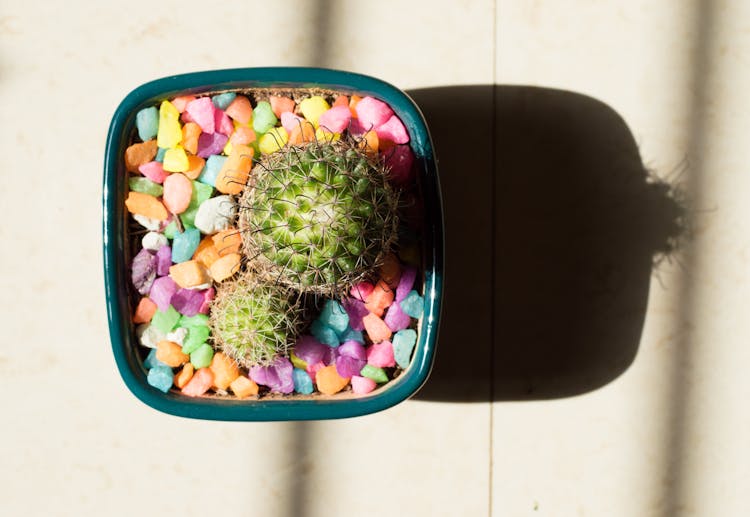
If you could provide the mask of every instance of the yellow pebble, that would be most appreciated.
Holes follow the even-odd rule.
[[[186,152],[180,145],[170,149],[168,149],[165,153],[163,161],[163,170],[170,172],[184,172],[188,170],[189,166],[189,161]]]
[[[182,139],[182,129],[179,122],[180,112],[168,101],[163,101],[160,106],[159,115],[159,125],[157,135],[157,141],[158,147],[169,149],[178,145]]]
[[[316,128],[318,127],[318,119],[324,112],[330,109],[330,106],[323,97],[318,96],[314,96],[303,100],[299,104],[299,108],[304,117],[309,121],[313,123]]]
[[[327,130],[323,128],[318,127],[315,133],[315,136],[318,141],[331,143],[340,140],[341,136],[339,133],[334,133]]]
[[[233,147],[231,142],[231,138],[229,139],[228,139],[226,144],[223,149],[223,154],[227,156],[229,156],[231,153]]]
[[[261,137],[258,143],[259,150],[264,154],[269,154],[279,150],[287,143],[289,138],[286,130],[282,127],[275,127],[270,130]]]

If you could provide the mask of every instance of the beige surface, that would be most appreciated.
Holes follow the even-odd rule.
[[[118,7],[32,0],[7,4],[0,14],[0,151],[4,157],[0,197],[0,290],[4,337],[0,352],[0,397],[3,413],[0,441],[0,515],[206,515],[221,512],[227,515],[609,515],[746,515],[750,510],[750,426],[747,336],[749,176],[744,173],[750,107],[745,94],[750,85],[747,1],[536,2],[508,0],[460,2],[244,2],[201,9],[204,3],[129,2]],[[553,400],[488,400],[491,386],[486,377],[429,392],[434,400],[452,389],[463,402],[410,401],[380,414],[344,421],[307,423],[239,424],[190,421],[158,414],[132,397],[116,373],[108,341],[101,269],[101,167],[106,129],[116,104],[133,88],[150,79],[193,70],[262,65],[321,65],[372,74],[405,88],[497,83],[562,89],[599,99],[622,117],[639,146],[642,160],[662,174],[677,170],[690,195],[694,237],[690,247],[651,278],[636,358],[618,377],[585,394]],[[490,143],[467,159],[450,147],[450,113],[461,129],[461,111],[444,97],[415,93],[442,129],[435,134],[450,195],[446,195],[449,259],[474,242],[480,273],[491,269],[489,240],[472,238],[471,217],[484,219],[476,235],[488,236],[492,191],[479,187],[483,201],[469,205],[460,195],[471,195],[472,182],[490,182],[492,110],[470,107],[471,142]],[[454,263],[447,266],[453,292],[471,293],[471,300],[446,299],[449,342],[442,347],[476,355],[482,372],[506,349],[491,352],[493,328],[496,347],[509,346],[490,319],[490,280],[470,277]],[[459,98],[492,102],[490,89]],[[439,366],[447,378],[467,360]],[[494,379],[495,394],[502,393],[503,379]],[[471,321],[470,301],[482,317]]]

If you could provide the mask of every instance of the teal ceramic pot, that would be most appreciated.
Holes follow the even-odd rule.
[[[412,396],[427,381],[434,359],[440,315],[443,273],[443,226],[441,197],[436,162],[427,125],[417,106],[402,90],[375,78],[347,72],[310,68],[248,68],[201,72],[167,77],[144,84],[128,94],[118,107],[111,121],[105,151],[103,186],[103,246],[106,298],[111,344],[116,364],[125,383],[135,396],[148,405],[163,412],[184,417],[214,420],[242,421],[304,420],[343,418],[376,412],[392,406]],[[147,384],[147,372],[143,365],[146,350],[138,344],[131,318],[134,301],[130,299],[129,240],[124,200],[127,193],[127,177],[122,156],[135,134],[135,117],[139,110],[181,93],[195,94],[236,89],[269,87],[292,88],[320,88],[373,96],[389,104],[405,125],[411,137],[410,145],[416,157],[417,172],[424,203],[424,238],[422,243],[424,312],[418,331],[418,341],[410,366],[396,379],[365,396],[338,396],[327,398],[268,398],[257,400],[235,400],[216,397],[190,398],[175,392],[163,393]]]

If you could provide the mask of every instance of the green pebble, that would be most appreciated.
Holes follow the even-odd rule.
[[[366,364],[360,372],[361,376],[369,378],[380,384],[388,382],[388,378],[386,372],[381,368]]]
[[[405,329],[397,332],[392,339],[393,350],[395,359],[397,363],[401,368],[405,368],[409,365],[413,349],[416,343],[417,335],[415,330],[411,329]]]
[[[167,311],[163,312],[157,309],[150,323],[159,330],[166,334],[172,330],[176,325],[180,317],[179,312],[170,305]]]
[[[178,227],[175,221],[171,221],[165,228],[163,232],[166,237],[171,240],[174,239],[175,235],[179,232]]]
[[[158,197],[163,194],[163,187],[160,185],[144,177],[136,177],[138,176],[129,178],[128,182],[130,190],[133,191],[147,194]]]
[[[193,186],[190,204],[189,204],[187,209],[180,215],[180,219],[185,227],[194,227],[195,217],[201,204],[213,196],[214,188],[210,185],[196,181],[192,181],[192,186]]]
[[[236,93],[230,92],[220,94],[216,95],[211,98],[213,105],[222,110],[226,110],[226,109],[236,97]]]
[[[258,134],[264,134],[276,125],[278,121],[269,103],[265,101],[260,101],[253,111],[253,129]]]
[[[196,325],[188,328],[188,333],[183,343],[182,352],[186,354],[190,354],[196,350],[202,345],[205,344],[210,332],[209,327],[201,325]]]
[[[158,110],[154,106],[146,108],[139,111],[136,116],[136,125],[139,137],[144,142],[152,139],[156,137],[158,132],[159,116]]]
[[[206,343],[200,346],[190,354],[190,361],[193,365],[195,369],[207,367],[211,364],[213,358],[214,352],[212,347]]]
[[[193,316],[188,317],[183,315],[180,319],[178,326],[189,329],[195,326],[208,326],[209,318],[207,315],[199,313]]]

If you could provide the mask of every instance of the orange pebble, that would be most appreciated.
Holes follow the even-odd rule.
[[[239,398],[244,398],[258,394],[259,388],[255,382],[248,378],[241,375],[236,378],[230,385],[232,392]]]
[[[379,139],[376,132],[374,130],[370,130],[363,135],[362,139],[359,143],[359,148],[363,150],[370,156],[376,156],[378,152],[379,146]]]
[[[182,131],[183,135],[182,144],[184,149],[188,152],[194,155],[197,154],[198,140],[201,133],[201,128],[196,122],[188,122],[183,127]]]
[[[357,95],[352,95],[350,100],[349,103],[349,107],[353,118],[358,118],[358,116],[356,110],[356,106],[362,98],[363,97],[361,97]]]
[[[200,263],[206,268],[210,268],[211,266],[220,256],[215,246],[213,238],[209,235],[202,239],[193,255],[192,259]]]
[[[369,311],[377,316],[382,316],[386,308],[390,306],[394,300],[395,294],[394,289],[390,287],[388,283],[381,279],[378,282],[372,292],[367,297],[365,300],[365,306]]]
[[[216,189],[222,193],[236,195],[242,192],[248,180],[252,165],[252,157],[254,153],[254,149],[245,145],[234,145],[230,155],[223,165],[217,176],[215,184]]]
[[[401,274],[401,268],[400,263],[395,254],[389,253],[384,258],[383,263],[380,268],[380,277],[386,282],[390,288],[395,289],[397,288]]]
[[[300,121],[292,130],[289,136],[289,145],[300,145],[304,143],[315,141],[315,129],[313,125],[306,121]]]
[[[125,160],[126,170],[129,172],[138,172],[138,167],[153,160],[157,153],[157,140],[153,139],[148,141],[134,144],[128,147],[125,152]]]
[[[388,340],[391,336],[392,332],[382,319],[375,314],[371,313],[363,318],[363,322],[366,332],[373,343],[377,343]]]
[[[331,365],[320,369],[316,375],[316,381],[318,389],[321,393],[328,395],[332,395],[339,392],[349,383],[349,379],[340,376],[337,371],[335,365]]]
[[[281,118],[281,113],[286,112],[293,112],[295,108],[295,102],[291,98],[280,96],[274,96],[272,94],[269,98],[269,102],[271,106],[272,110],[277,118]]]
[[[197,179],[200,175],[205,165],[205,159],[194,155],[188,155],[188,169],[182,173],[190,179],[193,180]]]
[[[239,253],[242,246],[242,238],[240,232],[234,228],[228,228],[217,233],[211,237],[220,257],[231,253]]]
[[[194,100],[195,100],[195,96],[187,95],[185,96],[179,96],[174,98],[171,102],[174,107],[181,113],[185,111],[187,104]]]
[[[162,340],[157,343],[157,347],[156,358],[160,361],[171,367],[177,367],[190,361],[190,357],[182,352],[180,344],[166,340]]]
[[[235,361],[221,352],[214,353],[214,355],[211,363],[209,367],[214,374],[213,385],[216,388],[222,390],[226,390],[234,380],[236,380],[240,375],[239,367]]]
[[[349,100],[348,96],[342,95],[338,95],[340,96],[337,96],[331,107],[344,106],[348,106],[349,104]]]
[[[240,267],[241,257],[239,253],[231,253],[220,257],[209,267],[209,272],[212,279],[217,282],[221,282],[226,279],[229,278],[239,271]]]
[[[256,135],[253,128],[242,126],[238,126],[240,127],[236,127],[230,138],[230,142],[232,145],[243,144],[248,144],[256,140]]]
[[[138,324],[143,323],[149,322],[152,318],[157,308],[157,306],[149,297],[145,296],[140,299],[140,300],[135,310],[133,318],[133,322]]]
[[[211,279],[205,267],[195,260],[191,260],[172,265],[169,270],[169,275],[178,286],[185,288],[196,287],[201,285],[210,283]]]
[[[231,118],[242,124],[248,124],[252,119],[252,107],[248,98],[238,94],[233,101],[226,107],[225,113]]]
[[[140,192],[130,191],[125,202],[127,208],[132,214],[141,215],[148,218],[162,221],[168,219],[168,213],[166,208],[162,202],[154,196]]]
[[[194,368],[192,364],[188,362],[183,367],[174,377],[174,381],[173,382],[176,387],[182,389],[190,380],[193,376],[194,372]]]
[[[213,383],[213,379],[214,375],[210,368],[206,367],[197,370],[192,377],[182,389],[181,391],[183,395],[194,397],[200,396],[204,394],[209,390]]]

